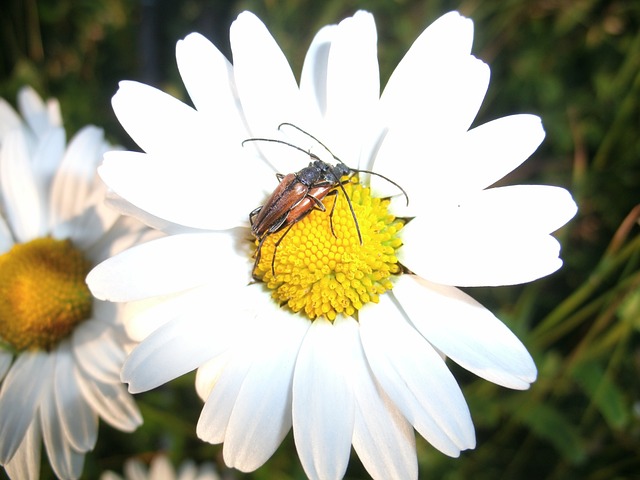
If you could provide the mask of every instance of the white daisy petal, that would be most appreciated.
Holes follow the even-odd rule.
[[[133,394],[154,388],[196,368],[200,365],[225,351],[239,332],[246,328],[244,320],[251,319],[255,311],[249,300],[234,315],[234,322],[229,326],[227,316],[210,312],[202,311],[201,304],[193,304],[184,310],[182,316],[163,325],[146,338],[144,342],[134,349],[124,364],[121,375],[122,381],[129,383],[129,389]],[[237,300],[243,296],[240,292],[219,299],[219,311],[223,312],[238,309]],[[226,305],[225,300],[229,301],[232,305]],[[171,355],[166,354],[173,351]]]
[[[490,286],[511,285],[529,282],[548,275],[560,268],[563,262],[559,259],[560,245],[556,239],[548,235],[529,231],[495,232],[464,225],[458,225],[447,231],[442,229],[441,225],[434,226],[417,219],[404,227],[403,232],[404,245],[399,252],[399,259],[414,272],[424,278],[437,283],[456,286]]]
[[[77,379],[73,373],[75,369],[73,356],[68,342],[65,341],[56,352],[56,360],[53,387],[56,405],[56,413],[65,437],[73,449],[79,452],[85,452],[94,448],[97,438],[98,421],[97,416],[83,398]]]
[[[50,127],[56,126],[60,126],[58,115],[51,115],[52,111],[52,107],[44,102],[32,87],[23,87],[18,93],[18,98],[17,98],[19,109],[27,123],[34,133],[39,136],[47,132]],[[53,101],[54,105],[58,102]]]
[[[54,471],[59,478],[79,478],[84,465],[84,454],[77,451],[72,447],[67,439],[57,411],[55,399],[51,393],[43,396],[41,407],[41,416],[42,434],[46,450],[52,467]],[[53,378],[48,378],[45,382],[49,391],[52,392],[53,388]]]
[[[51,182],[54,177],[56,172],[59,167],[65,153],[66,136],[65,131],[61,128],[52,127],[45,132],[38,140],[35,146],[31,159],[33,171],[39,185],[43,192],[43,198],[49,200]]]
[[[0,393],[0,412],[13,412],[13,414],[0,416],[0,464],[4,464],[14,455],[29,427],[48,385],[48,380],[53,374],[54,363],[48,354],[38,351],[20,353],[3,381]]]
[[[77,327],[72,336],[72,342],[73,354],[77,363],[83,371],[91,377],[102,382],[111,383],[119,381],[119,372],[124,360],[125,354],[119,341],[115,337],[117,332],[107,323],[93,319],[86,321]]]
[[[212,252],[233,252],[237,247],[234,238],[227,233],[204,233],[175,235],[154,240],[127,250],[105,261],[93,269],[87,277],[87,282],[93,294],[99,298],[112,301],[131,301],[189,289],[203,284],[209,281],[222,281],[216,273],[219,270],[245,284],[249,281],[246,267],[250,260],[235,254],[226,259],[231,268],[227,269],[223,259],[218,255],[212,255]],[[226,276],[224,281],[233,284],[233,279]],[[132,289],[131,279],[135,279],[136,289]]]
[[[191,33],[176,44],[176,58],[180,74],[191,99],[199,112],[206,112],[217,113],[216,117],[227,122],[227,128],[232,127],[237,123],[239,128],[241,120],[238,106],[239,100],[235,91],[233,79],[233,69],[230,63],[218,49],[208,40],[203,36],[197,33]]]
[[[379,154],[374,150],[368,163],[365,167],[386,175],[394,175],[395,179],[409,191],[413,191],[412,184],[416,178],[432,179],[431,171],[420,171],[438,159],[437,155],[431,155],[424,147],[443,141],[443,136],[447,137],[468,127],[477,113],[488,86],[489,70],[483,63],[470,56],[473,34],[473,23],[456,12],[450,12],[437,20],[423,31],[394,70],[380,98],[380,118],[388,127],[395,127],[387,134]],[[386,185],[373,176],[372,186],[383,189],[380,193],[387,195]],[[397,168],[399,161],[411,162],[410,169]],[[416,171],[416,157],[422,163]]]
[[[545,234],[553,232],[568,222],[577,213],[577,207],[569,192],[562,188],[542,185],[514,185],[483,190],[460,200],[457,205],[442,209],[446,221],[454,225],[463,225],[469,230],[473,229],[497,232],[510,231],[521,232],[526,231]],[[435,224],[439,228],[448,228],[449,226]]]
[[[361,335],[365,353],[376,379],[403,414],[422,436],[438,449],[449,456],[457,457],[461,450],[475,447],[475,438],[473,426],[467,405],[455,380],[440,356],[401,316],[389,296],[382,296],[376,308],[363,308],[360,313]]]
[[[131,152],[110,152],[105,155],[105,160],[98,170],[101,178],[116,194],[131,203],[136,207],[164,220],[188,227],[214,230],[230,228],[248,223],[248,214],[263,198],[264,178],[273,178],[273,172],[265,163],[241,150],[241,139],[237,139],[235,152],[217,150],[218,158],[230,160],[215,162],[210,158],[203,162],[193,157],[188,160],[192,165],[183,165],[178,175],[172,160]],[[248,171],[252,172],[243,183],[242,194],[238,195],[233,181]],[[260,187],[257,179],[263,179]],[[150,176],[154,178],[152,182],[148,180]]]
[[[103,130],[96,127],[88,126],[82,129],[71,139],[56,175],[52,182],[50,209],[51,228],[82,213],[86,206],[87,197],[91,194],[91,189],[96,172],[97,163],[101,160],[105,145]]]
[[[244,471],[252,471],[262,465],[276,450],[292,426],[291,411],[291,387],[295,362],[299,347],[309,326],[309,321],[272,308],[262,321],[255,324],[265,327],[255,332],[256,337],[261,339],[256,344],[255,356],[261,360],[253,362],[246,375],[230,416],[225,437],[224,455],[225,465]]]
[[[244,11],[232,24],[230,30],[230,41],[233,54],[234,76],[244,114],[253,136],[260,137],[273,132],[281,122],[290,122],[300,126],[298,109],[299,95],[297,83],[286,58],[274,39],[264,25],[254,14]]]
[[[339,24],[330,47],[327,69],[327,109],[325,117],[326,125],[330,126],[326,140],[331,147],[332,152],[342,159],[355,159],[359,157],[361,143],[375,109],[380,93],[379,76],[376,46],[377,36],[375,24],[372,14],[359,10],[354,16],[344,20]]]
[[[168,480],[176,478],[176,474],[175,470],[172,465],[169,461],[165,456],[156,456],[151,463],[148,478],[151,479],[157,478],[158,479],[166,479]]]
[[[4,139],[0,155],[0,186],[8,221],[17,241],[24,242],[46,234],[46,217],[43,194],[34,174],[29,154],[30,150],[24,133],[20,130],[14,130]]]
[[[532,155],[543,140],[545,135],[540,118],[534,115],[522,114],[504,117],[484,124],[469,131],[451,151],[457,170],[458,191],[473,191],[488,187],[512,171]],[[449,161],[448,157],[440,160]]]
[[[104,384],[85,377],[77,368],[75,374],[79,380],[79,384],[85,398],[92,408],[99,416],[113,427],[126,432],[133,432],[142,422],[142,417],[131,395],[127,392],[122,384]]]
[[[9,478],[16,479],[36,480],[40,478],[41,435],[40,418],[39,412],[36,412],[18,449],[9,462],[3,464],[5,470]]]
[[[232,353],[216,382],[209,396],[206,400],[197,424],[196,432],[199,438],[209,443],[216,444],[223,442],[227,431],[227,426],[237,398],[245,378],[249,371],[254,358],[250,351],[240,348],[240,354]]]
[[[196,392],[203,402],[207,400],[213,388],[217,383],[220,376],[230,357],[229,352],[224,352],[226,353],[217,356],[198,367],[196,374],[195,386]]]
[[[309,110],[309,116],[318,118],[325,115],[327,107],[327,74],[329,54],[331,47],[331,43],[337,31],[337,26],[332,25],[321,28],[314,37],[305,57],[300,80],[300,95]]]
[[[459,365],[491,382],[510,388],[519,389],[527,389],[536,378],[536,367],[526,349],[513,333],[488,310],[457,288],[434,284],[413,275],[404,275],[398,281],[393,291],[394,295],[415,326],[427,340]]]
[[[357,340],[357,324],[353,319],[337,320],[333,325],[324,319],[316,319],[311,325],[302,343],[296,364],[293,382],[293,402],[292,407],[294,438],[297,450],[305,472],[311,478],[342,478],[346,470],[349,456],[354,420],[354,397],[349,382],[354,344]]]
[[[186,161],[189,156],[184,154],[185,145],[189,146],[194,144],[199,145],[202,139],[211,135],[211,131],[206,130],[207,126],[203,115],[175,98],[159,90],[137,82],[125,81],[119,83],[119,89],[111,100],[114,111],[120,122],[141,149],[150,154],[156,154],[161,158],[177,155]],[[181,142],[175,142],[175,131],[181,132]]]
[[[418,470],[416,454],[415,438],[413,428],[386,394],[375,381],[362,348],[357,348],[356,352],[359,358],[354,364],[352,382],[356,400],[355,418],[353,438],[353,446],[364,466],[373,478],[391,478],[414,479],[418,477]]]

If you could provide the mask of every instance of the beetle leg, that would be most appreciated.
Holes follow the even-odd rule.
[[[308,198],[313,199],[311,200],[315,203],[315,207],[313,208],[316,208],[321,211],[324,212],[326,211],[326,208],[322,201],[315,197],[311,195],[307,195]],[[330,192],[327,196],[331,194]]]
[[[260,206],[255,209],[249,214],[250,225],[253,226],[253,221],[255,216],[261,211],[263,207],[261,206]]]
[[[279,182],[282,181],[282,179],[286,176],[280,173],[276,173],[276,176]]]

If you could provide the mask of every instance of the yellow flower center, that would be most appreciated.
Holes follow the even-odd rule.
[[[254,276],[260,279],[271,289],[273,298],[280,304],[286,304],[295,312],[303,311],[311,320],[323,315],[331,321],[340,313],[351,316],[365,304],[371,302],[377,303],[380,295],[393,287],[391,276],[401,272],[395,252],[403,244],[397,233],[405,226],[403,221],[388,212],[389,200],[372,197],[369,189],[362,186],[354,179],[344,186],[351,201],[362,240],[360,244],[355,222],[345,197],[339,188],[336,195],[326,196],[323,202],[327,211],[314,210],[287,232],[286,228],[266,238],[262,246],[260,261],[254,272]]]
[[[58,240],[47,237],[16,245],[9,251],[0,256],[0,341],[8,343],[10,347],[19,351],[26,349],[49,349],[62,339],[68,336],[76,325],[90,316],[92,305],[92,297],[84,279],[91,267],[80,251],[75,248],[69,240]]]

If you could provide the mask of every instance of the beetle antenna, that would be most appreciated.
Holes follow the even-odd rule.
[[[289,126],[299,131],[307,136],[312,139],[325,149],[335,160],[343,164],[345,163],[333,153],[332,153],[330,149],[314,136],[301,128],[291,123],[287,122],[282,122],[278,127],[279,131],[282,126]],[[385,176],[375,172],[366,170],[355,169],[347,167],[352,171],[371,174],[380,177],[384,179],[398,188],[406,198],[406,204],[408,207],[409,201],[409,197],[405,190],[397,183]]]
[[[313,135],[307,132],[301,128],[291,123],[287,122],[282,122],[278,127],[278,131],[283,126],[289,126],[295,129],[304,134],[313,140],[326,150],[334,159],[340,163],[344,164],[344,162],[334,154],[329,148]]]
[[[409,203],[409,198],[407,193],[406,192],[399,184],[385,176],[381,174],[371,171],[367,170],[355,169],[350,169],[353,171],[363,173],[371,174],[382,178],[397,187],[402,193],[405,196],[406,200],[406,204],[408,207]]]
[[[261,141],[266,142],[277,143],[285,145],[300,151],[308,155],[315,160],[322,161],[318,156],[313,153],[302,148],[282,140],[276,139],[265,138],[261,138],[255,137],[257,138],[251,138],[243,140],[241,144],[243,146],[248,142],[254,142]]]

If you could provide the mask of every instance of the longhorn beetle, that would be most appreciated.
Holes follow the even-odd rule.
[[[243,141],[242,145],[248,142],[262,141],[283,144],[308,154],[313,161],[306,167],[299,171],[285,175],[279,173],[275,175],[280,183],[267,200],[265,204],[254,209],[249,215],[252,233],[259,240],[254,267],[254,271],[260,260],[262,246],[267,237],[286,228],[285,233],[276,241],[271,266],[273,275],[275,275],[275,258],[278,246],[294,225],[315,209],[327,211],[322,199],[329,195],[336,195],[339,188],[345,195],[356,229],[360,244],[362,244],[362,237],[351,201],[344,188],[344,184],[350,181],[351,177],[357,173],[367,173],[381,177],[400,189],[409,204],[408,195],[402,187],[385,176],[371,171],[351,168],[329,150],[325,145],[312,135],[293,124],[285,122],[279,125],[278,129],[285,125],[294,128],[312,139],[325,149],[338,163],[331,165],[323,161],[316,155],[297,146],[281,140],[266,138],[250,138]],[[335,203],[330,214],[332,232],[335,237],[332,220]],[[349,175],[349,178],[343,181],[342,177]]]

